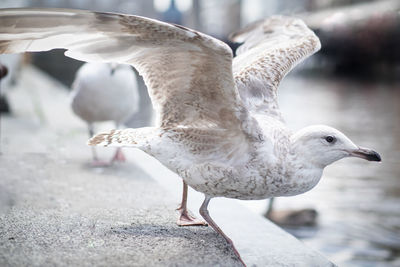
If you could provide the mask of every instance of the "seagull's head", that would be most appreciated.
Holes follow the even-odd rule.
[[[295,154],[302,156],[304,160],[316,166],[323,168],[332,163],[345,157],[356,157],[371,161],[381,161],[381,157],[378,153],[371,149],[360,147],[353,143],[349,138],[339,131],[331,127],[320,125],[305,127],[294,134],[293,135],[291,140]]]

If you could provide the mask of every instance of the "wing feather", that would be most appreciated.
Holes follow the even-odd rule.
[[[73,58],[89,62],[108,62],[127,63],[133,65],[144,78],[145,83],[149,89],[153,104],[158,113],[161,126],[166,127],[173,127],[180,125],[195,127],[212,125],[224,128],[237,128],[240,124],[237,118],[237,113],[240,108],[240,100],[232,75],[232,53],[229,47],[222,42],[209,36],[186,28],[138,16],[67,9],[2,9],[0,13],[0,53],[17,53],[29,51],[44,51],[58,48],[67,49],[66,55]]]
[[[237,50],[237,55],[233,61],[233,68],[234,78],[244,105],[251,111],[262,114],[266,114],[279,120],[283,121],[278,107],[277,96],[277,89],[281,81],[290,70],[300,62],[320,49],[320,43],[318,37],[300,20],[295,18],[280,16],[274,16],[262,21],[258,21],[235,33],[231,34],[231,40],[237,42],[244,42]]]

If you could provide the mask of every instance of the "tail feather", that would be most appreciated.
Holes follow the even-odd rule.
[[[140,128],[138,129],[127,129],[117,130],[115,129],[110,131],[110,132],[98,134],[88,140],[87,144],[91,146],[107,146],[130,147],[138,147],[142,145],[150,136],[153,130],[148,128]]]

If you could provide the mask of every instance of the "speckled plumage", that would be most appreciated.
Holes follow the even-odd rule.
[[[136,16],[63,9],[7,9],[0,12],[0,53],[47,50],[59,47],[67,49],[66,56],[87,61],[128,63],[133,65],[143,77],[158,115],[158,128],[114,131],[112,138],[106,137],[107,145],[135,146],[154,156],[166,166],[177,173],[193,188],[211,196],[222,196],[246,199],[259,199],[287,193],[286,181],[290,178],[289,153],[290,133],[282,123],[276,101],[276,90],[280,80],[296,63],[319,48],[318,38],[300,21],[284,17],[274,17],[263,22],[252,30],[245,30],[233,35],[234,40],[245,41],[236,58],[232,60],[232,52],[226,44],[209,36],[186,28]],[[99,136],[92,139],[91,144],[104,143]]]
[[[96,136],[89,141],[90,145],[132,146],[141,149],[156,158],[166,166],[181,176],[187,184],[211,197],[220,196],[243,199],[259,199],[283,195],[295,195],[309,190],[319,181],[323,169],[330,160],[320,163],[304,156],[309,151],[298,142],[309,142],[297,137],[285,126],[277,105],[277,88],[281,80],[297,63],[320,49],[319,38],[300,20],[288,17],[276,16],[256,23],[231,35],[231,40],[244,43],[238,50],[238,56],[233,59],[231,50],[225,43],[194,30],[142,17],[117,14],[63,9],[8,9],[0,11],[0,53],[49,50],[55,48],[65,48],[67,56],[86,61],[128,63],[134,66],[143,77],[158,115],[158,127],[118,130]],[[333,128],[316,128],[309,129],[322,135],[330,132],[337,133]],[[343,143],[352,148],[356,146],[347,138]],[[309,146],[319,147],[316,141]],[[313,136],[307,132],[304,136]],[[342,158],[350,154],[341,154]]]
[[[319,40],[303,22],[292,18],[277,16],[256,23],[232,35],[232,40],[244,43],[238,51],[238,56],[232,60],[232,52],[226,44],[207,35],[183,27],[136,16],[73,10],[8,9],[0,12],[0,53],[49,50],[55,48],[65,48],[67,56],[86,61],[128,63],[134,66],[143,77],[158,115],[158,127],[118,130],[97,135],[88,141],[89,145],[119,146],[136,147],[155,157],[163,164],[183,178],[184,186],[179,223],[186,225],[200,224],[186,212],[187,184],[206,195],[199,212],[204,219],[231,244],[239,260],[245,265],[233,243],[210,217],[208,210],[210,198],[219,196],[241,199],[258,199],[299,194],[309,190],[317,184],[321,177],[324,167],[343,157],[354,156],[369,160],[380,161],[380,156],[375,151],[358,147],[341,132],[326,126],[312,126],[293,133],[284,125],[277,103],[277,87],[285,75],[299,62],[321,48]]]
[[[300,20],[278,16],[264,21],[262,26],[270,28],[268,34],[261,31],[243,32],[231,35],[233,40],[245,42],[238,51],[238,56],[232,60],[229,51],[217,56],[231,63],[223,69],[215,67],[212,60],[202,63],[207,71],[197,72],[197,79],[207,79],[207,83],[214,82],[213,88],[204,84],[193,84],[187,89],[179,94],[181,100],[199,92],[203,95],[196,96],[196,103],[190,102],[194,107],[196,113],[177,113],[186,119],[170,118],[171,113],[163,107],[158,109],[161,119],[160,128],[146,128],[117,131],[100,135],[91,140],[89,144],[127,146],[140,148],[160,161],[166,166],[177,173],[193,188],[210,196],[221,196],[242,199],[260,199],[282,195],[294,195],[308,190],[318,182],[322,171],[295,172],[296,164],[295,156],[291,153],[291,133],[284,124],[279,112],[276,97],[276,91],[280,81],[289,70],[301,60],[318,50],[320,46],[318,38]],[[166,105],[176,111],[187,107],[183,101],[177,102],[161,90],[164,100],[153,99],[153,103],[168,101]],[[221,84],[221,79],[214,79],[215,75],[233,79],[235,85],[226,82]],[[230,99],[223,99],[220,86],[224,86],[223,92],[230,90]],[[171,90],[167,85],[163,85],[163,89]],[[272,42],[269,35],[274,35]],[[228,69],[232,65],[233,71]]]

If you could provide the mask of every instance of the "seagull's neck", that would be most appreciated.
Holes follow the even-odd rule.
[[[273,140],[273,142],[269,143],[265,141],[262,146],[258,147],[259,155],[265,155],[271,153],[275,154],[273,158],[261,156],[260,160],[257,164],[261,165],[255,168],[263,170],[263,166],[268,166],[266,173],[270,173],[271,177],[275,180],[274,185],[277,187],[266,186],[270,188],[268,194],[279,196],[287,196],[300,194],[310,190],[318,183],[322,175],[323,170],[323,166],[318,166],[312,162],[308,161],[302,154],[301,149],[296,144],[292,138],[293,134],[284,124],[278,121],[264,118],[262,119],[259,124],[264,134],[271,139],[266,138],[266,140]],[[266,184],[270,183],[270,180],[266,179]],[[270,131],[272,127],[275,131]]]
[[[319,166],[308,160],[297,150],[296,151],[296,146],[291,146],[291,147],[287,156],[286,165],[286,182],[289,184],[295,184],[297,187],[292,189],[294,190],[287,195],[295,195],[300,194],[306,192],[310,190],[317,185],[321,178],[323,171],[323,166]]]

